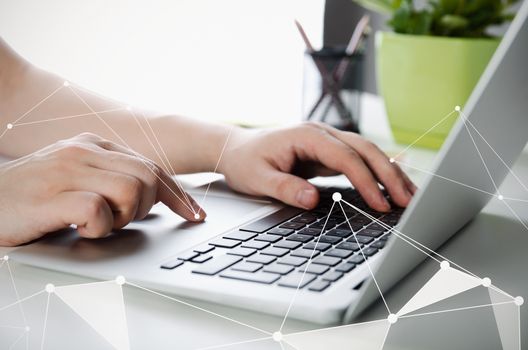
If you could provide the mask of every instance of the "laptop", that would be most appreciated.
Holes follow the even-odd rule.
[[[348,323],[370,304],[380,297],[379,289],[385,293],[428,256],[408,243],[410,239],[433,251],[475,216],[491,198],[498,196],[495,186],[499,186],[525,145],[528,137],[528,72],[525,68],[528,57],[528,2],[525,1],[465,106],[466,122],[459,118],[439,153],[433,172],[438,176],[430,176],[406,209],[396,208],[386,215],[369,209],[354,189],[343,187],[321,188],[321,202],[315,210],[307,211],[277,203],[235,194],[222,182],[213,183],[205,205],[208,215],[207,222],[199,224],[185,222],[162,205],[156,205],[145,220],[134,223],[104,239],[96,240],[81,239],[73,231],[58,232],[16,250],[10,256],[16,261],[44,268],[100,279],[112,279],[119,275],[136,284],[171,294],[284,316],[289,309],[289,317],[325,325]],[[343,205],[344,213],[337,204],[330,213],[336,191],[350,205]]]

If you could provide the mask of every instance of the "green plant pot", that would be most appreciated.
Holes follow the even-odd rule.
[[[453,113],[450,117],[439,123],[447,115],[454,110],[455,105],[464,105],[499,43],[498,39],[472,39],[406,35],[379,31],[376,35],[378,85],[384,101],[392,132],[396,141],[405,144],[416,142],[415,145],[436,149],[440,147],[456,120],[457,113]]]

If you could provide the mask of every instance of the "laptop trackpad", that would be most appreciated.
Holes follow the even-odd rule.
[[[219,193],[215,194],[210,193],[206,198],[204,208],[208,214],[204,223],[188,223],[161,203],[155,206],[145,220],[134,222],[124,228],[113,233],[107,238],[93,240],[80,238],[74,230],[68,230],[52,234],[45,238],[17,250],[10,255],[17,261],[51,269],[93,276],[94,269],[105,274],[129,269],[140,264],[158,264],[198,244],[203,243],[214,237],[235,227],[271,212],[278,207],[267,202]],[[194,198],[202,202],[200,194],[194,193]]]

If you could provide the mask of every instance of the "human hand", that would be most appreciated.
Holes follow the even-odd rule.
[[[189,221],[200,221],[205,218],[205,214],[188,194],[182,192],[170,176],[151,161],[124,147],[103,139],[93,134],[82,134],[73,138],[59,142],[27,156],[0,166],[0,245],[13,246],[33,240],[47,233],[76,224],[80,236],[88,238],[104,237],[113,229],[121,228],[133,220],[144,218],[156,202],[161,201],[173,211]],[[188,205],[184,196],[188,197],[193,208]],[[195,219],[195,213],[201,213],[200,217]]]
[[[316,176],[326,176],[344,173],[371,208],[384,212],[391,210],[389,205],[379,188],[378,182],[384,186],[397,206],[406,207],[417,188],[396,164],[390,162],[388,157],[376,146],[355,133],[341,131],[321,123],[308,122],[294,127],[254,132],[239,130],[232,135],[224,154],[218,170],[224,174],[229,185],[234,189],[248,194],[270,196],[293,206],[310,209],[317,205],[319,196],[316,188],[304,179]]]

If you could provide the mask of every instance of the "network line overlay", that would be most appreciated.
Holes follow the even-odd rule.
[[[520,308],[525,300],[520,296],[512,296],[493,284],[490,278],[478,276],[446,258],[395,228],[388,226],[382,221],[344,200],[339,192],[332,195],[333,202],[321,232],[325,231],[325,227],[335,208],[339,208],[350,225],[349,219],[344,208],[348,207],[393,232],[393,239],[400,239],[438,263],[438,270],[413,297],[399,310],[391,310],[379,285],[372,267],[359,242],[360,252],[364,257],[373,282],[387,311],[386,318],[365,322],[284,334],[283,329],[300,290],[306,270],[311,263],[319,238],[303,271],[303,275],[293,295],[279,328],[275,330],[266,330],[206,309],[181,299],[161,293],[127,281],[125,276],[117,276],[114,280],[98,282],[57,286],[51,283],[46,284],[42,290],[28,296],[20,297],[8,255],[0,259],[0,269],[7,269],[10,283],[17,301],[0,306],[0,312],[18,306],[24,324],[7,326],[18,334],[9,349],[25,343],[25,348],[29,350],[31,329],[22,304],[40,295],[46,295],[46,303],[44,307],[44,321],[38,349],[46,349],[46,332],[51,298],[57,298],[67,305],[115,349],[130,349],[123,287],[135,288],[229,322],[262,333],[262,337],[198,348],[194,350],[217,349],[244,346],[249,347],[256,342],[275,341],[279,349],[311,350],[324,348],[349,349],[352,343],[359,349],[383,349],[391,328],[401,319],[443,313],[467,311],[483,308],[493,308],[503,350],[521,350]],[[528,226],[513,209],[508,202],[528,202],[527,200],[505,196],[500,194],[474,138],[480,138],[497,157],[524,190],[528,192],[528,188],[505,162],[464,114],[458,105],[454,110],[443,118],[389,161],[485,194],[502,202],[528,232]],[[492,193],[433,173],[424,169],[417,168],[399,160],[400,156],[423,137],[445,121],[457,115],[461,118],[496,192]],[[72,86],[68,80],[15,120],[7,124],[0,134],[0,139],[9,132],[14,132],[20,127],[75,118],[97,117],[123,145],[128,147],[126,141],[103,119],[106,113],[121,110],[127,110],[139,126],[141,131],[161,161],[162,168],[170,173],[175,173],[165,152],[146,116],[142,116],[148,128],[142,126],[135,111],[129,106],[96,111],[76,91],[81,88]],[[58,117],[28,122],[22,120],[62,89],[68,89],[91,112],[82,114]],[[491,303],[438,311],[415,313],[420,309],[474,288],[487,288]],[[183,196],[171,191],[199,219],[200,213],[195,211],[180,182],[175,178],[176,183]],[[216,173],[229,140],[231,130],[227,136],[215,167]],[[204,205],[209,188],[209,183],[200,204]],[[134,154],[142,161],[142,155]]]

